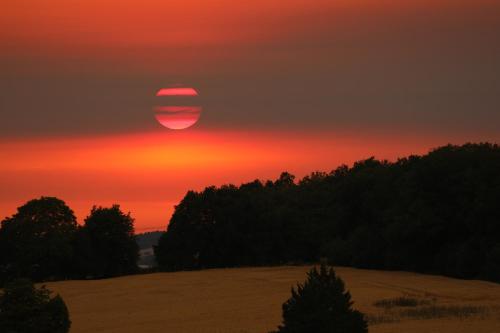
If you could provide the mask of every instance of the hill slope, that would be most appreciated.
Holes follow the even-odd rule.
[[[305,279],[305,272],[311,267],[295,266],[287,267],[221,269],[130,276],[104,280],[84,281],[67,281],[48,283],[48,288],[61,294],[69,307],[72,323],[72,333],[95,332],[216,332],[220,333],[267,332],[277,326],[281,319],[281,305],[290,295],[290,286]],[[370,332],[404,332],[408,333],[427,332],[472,332],[476,333],[500,331],[500,284],[481,281],[470,281],[402,272],[388,272],[347,268],[338,268],[337,272],[345,280],[347,287],[351,292],[357,308],[370,316],[375,323],[370,326]],[[422,319],[426,313],[416,318],[397,317],[399,309],[387,310],[375,307],[373,303],[382,299],[398,297],[404,295],[428,302],[433,302],[431,306],[418,307],[423,309],[431,307],[439,315],[439,309],[448,309],[453,306],[460,310],[450,314],[442,313],[446,317],[435,319]],[[482,309],[479,313],[468,318],[458,320],[462,310],[470,308]]]

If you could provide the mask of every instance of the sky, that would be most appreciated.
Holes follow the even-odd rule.
[[[0,218],[11,215],[27,200],[44,195],[57,196],[66,201],[82,223],[93,205],[120,204],[136,218],[136,231],[164,229],[175,206],[188,190],[201,190],[206,186],[277,178],[285,169],[301,177],[315,170],[329,171],[342,164],[373,156],[392,160],[411,154],[422,154],[439,145],[472,141],[500,141],[500,3],[496,0],[294,0],[282,1],[122,0],[17,0],[4,3],[0,12],[0,195]],[[198,123],[186,130],[170,130],[157,122],[153,110],[159,89],[180,84],[197,89],[202,110]]]

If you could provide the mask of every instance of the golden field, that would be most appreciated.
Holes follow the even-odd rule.
[[[62,296],[69,308],[73,333],[92,332],[158,332],[181,333],[193,332],[222,333],[263,333],[274,329],[281,321],[281,305],[290,295],[290,288],[298,282],[303,282],[310,267],[302,266],[287,266],[283,267],[220,269],[187,272],[159,273],[89,281],[67,281],[46,283],[47,287]],[[380,321],[370,324],[370,333],[395,332],[416,333],[427,332],[451,333],[472,332],[500,332],[500,284],[481,281],[471,281],[403,272],[391,272],[338,267],[336,271],[345,282],[352,295],[357,309],[374,318],[394,318],[389,322]],[[483,309],[481,313],[467,317],[451,316],[435,319],[412,318],[393,316],[399,309],[385,310],[372,304],[378,300],[404,296],[431,302],[437,306],[471,306]]]

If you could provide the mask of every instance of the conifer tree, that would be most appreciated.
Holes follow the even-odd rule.
[[[298,284],[296,289],[292,287],[292,296],[283,305],[283,323],[275,333],[364,333],[368,332],[367,324],[362,313],[352,308],[353,303],[349,292],[345,290],[344,282],[338,277],[333,269],[321,264],[319,272],[315,266],[307,275],[308,277],[304,284]]]

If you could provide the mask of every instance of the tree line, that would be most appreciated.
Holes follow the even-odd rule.
[[[328,173],[315,172],[297,181],[293,175],[285,172],[275,181],[262,182],[258,180],[238,186],[230,185],[206,187],[202,192],[189,191],[176,207],[167,229],[154,251],[161,270],[174,270],[312,262],[326,257],[331,264],[375,269],[402,270],[440,274],[462,278],[478,278],[500,282],[500,149],[498,145],[482,143],[481,144],[449,145],[435,149],[423,156],[411,156],[392,162],[371,158],[357,162],[351,167],[344,165]]]
[[[117,204],[110,207],[93,207],[81,227],[77,223],[73,211],[60,199],[53,197],[43,197],[29,201],[18,209],[17,213],[10,217],[5,218],[1,223],[0,234],[0,284],[19,278],[28,278],[35,281],[110,277],[137,272],[138,247],[136,243],[134,233],[133,218],[128,214],[123,213]]]

